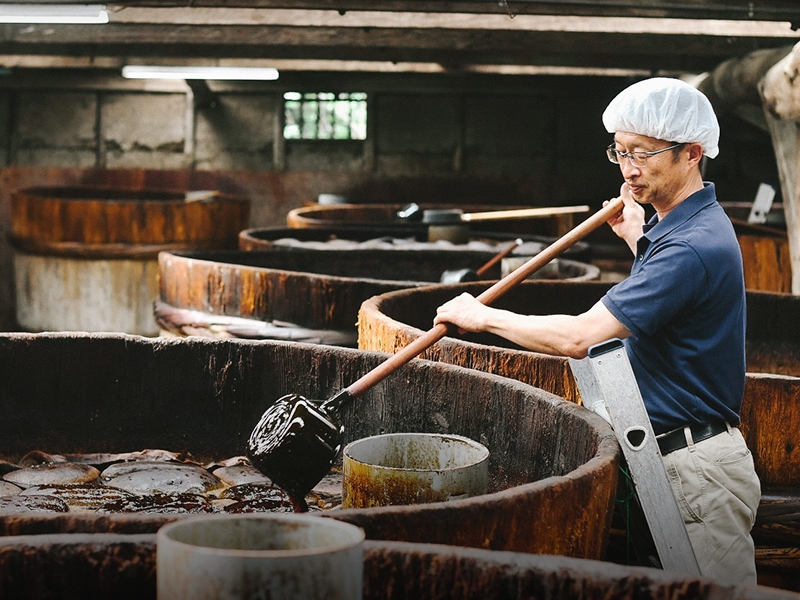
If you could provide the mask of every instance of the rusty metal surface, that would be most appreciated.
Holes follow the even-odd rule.
[[[146,448],[189,451],[198,459],[242,454],[251,430],[266,407],[287,392],[324,400],[385,360],[385,355],[341,348],[292,343],[202,339],[150,339],[122,334],[1,334],[0,343],[0,454],[8,461],[36,448],[51,452],[124,452]],[[324,515],[360,525],[371,539],[396,539],[595,558],[604,556],[616,488],[619,448],[613,433],[603,419],[570,402],[515,381],[442,363],[415,360],[342,410],[347,442],[380,433],[397,431],[454,433],[482,442],[492,452],[490,470],[504,478],[494,493],[447,503],[330,511]],[[6,533],[90,530],[113,522],[115,529],[154,527],[159,520],[147,515],[73,515],[50,518],[0,518],[0,530]]]

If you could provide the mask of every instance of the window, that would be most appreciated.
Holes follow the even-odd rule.
[[[285,92],[284,97],[284,108],[285,116],[284,139],[304,139],[361,140],[366,139],[367,101],[367,94],[362,92],[354,93],[313,93]]]

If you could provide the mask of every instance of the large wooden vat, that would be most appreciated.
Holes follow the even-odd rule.
[[[421,223],[402,225],[352,225],[344,223],[331,227],[298,228],[276,227],[252,228],[239,232],[239,250],[263,250],[270,249],[277,245],[302,247],[319,250],[340,249],[378,240],[385,240],[397,243],[404,242],[424,243],[428,241],[427,226]],[[467,246],[472,242],[484,242],[488,244],[508,244],[519,238],[525,243],[542,244],[543,247],[553,242],[555,238],[526,232],[514,233],[476,230],[471,233]],[[590,262],[592,257],[592,249],[589,244],[579,240],[562,255],[569,259],[584,262]],[[433,243],[432,248],[441,248],[442,244]]]
[[[235,248],[239,231],[248,226],[249,203],[245,200],[209,191],[195,192],[79,187],[26,188],[12,194],[12,227],[10,241],[15,251],[14,260],[17,322],[22,329],[32,331],[56,330],[117,331],[147,335],[157,335],[158,329],[152,315],[152,303],[157,297],[157,253],[163,250]]]
[[[156,317],[164,332],[179,335],[187,334],[242,337],[270,337],[293,333],[265,326],[263,321],[288,323],[311,331],[297,334],[318,340],[333,339],[342,341],[341,345],[356,345],[356,325],[359,307],[368,298],[389,291],[435,283],[446,270],[467,268],[476,270],[496,255],[496,250],[475,250],[453,245],[423,249],[356,249],[319,251],[302,247],[275,246],[260,251],[163,252],[159,257],[160,301],[156,308]],[[557,261],[557,272],[549,276],[577,281],[597,279],[601,273],[596,266],[567,259]],[[497,265],[485,274],[486,279],[499,279],[501,266]]]
[[[791,293],[791,261],[788,238],[782,204],[775,204],[767,216],[769,221],[762,225],[749,223],[748,218],[753,203],[722,203],[723,207],[733,223],[742,253],[746,285],[747,289],[783,293]]]
[[[797,450],[797,441],[800,437],[800,297],[752,291],[747,294],[748,309],[747,340],[748,372],[742,416],[742,430],[754,455],[764,494],[753,536],[758,546],[759,581],[800,591],[800,581],[796,576],[800,551],[800,518],[797,507],[800,503],[800,454]],[[422,355],[426,358],[471,367],[526,382],[579,403],[580,397],[566,359],[527,351],[489,334],[466,334],[463,338],[445,337]],[[363,304],[359,314],[359,348],[392,353],[417,338],[430,327],[437,307],[463,290],[476,294],[485,288],[485,284],[472,283],[446,287],[430,287],[396,291],[369,299]],[[609,283],[524,282],[494,304],[516,312],[577,314],[586,310],[604,295]]]
[[[401,217],[397,214],[409,205],[398,204],[343,204],[333,205],[314,204],[289,210],[286,220],[288,227],[299,228],[364,227],[377,226],[407,227],[411,230],[419,230],[421,213],[428,209],[437,209],[458,208],[467,213],[508,210],[531,207],[520,206],[478,205],[463,206],[448,204],[421,204],[415,218],[407,219]],[[570,230],[576,222],[582,220],[583,215],[564,214],[532,219],[512,219],[480,222],[474,229],[493,232],[516,232],[558,237]]]
[[[439,545],[367,540],[364,545],[363,599],[369,600],[527,600],[534,598],[629,600],[659,600],[663,598],[683,600],[788,600],[797,596],[781,590],[741,585],[723,586],[706,579],[639,567],[626,567],[593,560],[558,556],[546,556]],[[107,534],[28,535],[0,540],[0,595],[17,600],[37,600],[54,597],[66,600],[156,600],[156,538],[154,534],[132,535]]]
[[[269,341],[147,338],[116,333],[0,334],[0,458],[11,461],[36,448],[49,453],[90,452],[125,452],[146,448],[187,451],[201,464],[243,454],[247,439],[265,408],[286,393],[299,393],[309,398],[326,399],[384,361],[385,355],[329,346]],[[600,417],[577,405],[523,383],[451,365],[415,360],[346,406],[341,413],[346,442],[381,433],[402,432],[454,433],[482,442],[490,450],[490,470],[503,476],[492,493],[445,503],[324,511],[318,514],[354,523],[365,529],[368,538],[437,543],[591,558],[604,556],[617,478],[619,450],[612,431]],[[100,515],[76,512],[53,516],[0,516],[0,535],[86,532],[151,533],[171,515]]]

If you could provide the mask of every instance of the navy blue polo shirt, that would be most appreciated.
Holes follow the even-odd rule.
[[[741,252],[732,224],[717,200],[713,183],[704,183],[704,189],[690,196],[659,221],[656,214],[644,227],[644,233],[637,243],[637,253],[629,277],[614,286],[602,299],[603,304],[633,334],[624,343],[656,435],[689,424],[723,420],[738,426],[745,381],[745,336],[746,318],[745,291]]]

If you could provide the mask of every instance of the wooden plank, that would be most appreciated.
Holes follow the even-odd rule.
[[[132,57],[184,58],[317,59],[432,63],[457,70],[464,64],[612,68],[658,71],[699,72],[711,69],[732,55],[745,54],[755,49],[786,45],[788,39],[762,36],[728,36],[676,33],[616,33],[573,31],[512,31],[463,29],[306,27],[282,25],[251,26],[243,25],[202,25],[135,23],[111,23],[102,27],[83,25],[63,25],[56,29],[46,25],[6,25],[0,28],[0,54],[9,55],[127,56]]]
[[[175,7],[192,6],[196,7],[297,8],[344,11],[361,10],[392,11],[406,11],[495,14],[596,15],[622,17],[737,19],[749,20],[753,19],[786,21],[798,19],[800,14],[795,0],[762,0],[756,3],[751,0],[684,0],[680,2],[666,2],[662,0],[641,0],[635,3],[628,0],[587,0],[566,2],[558,0],[515,0],[492,2],[481,0],[455,0],[449,1],[427,0],[119,0],[108,5],[113,9],[128,6]],[[66,4],[83,4],[86,0],[61,0]],[[29,0],[30,3],[45,3],[53,0]]]
[[[798,195],[800,191],[800,175],[798,145],[800,145],[800,130],[797,125],[800,120],[800,80],[797,76],[800,65],[800,43],[783,58],[767,71],[759,87],[778,165],[791,260],[792,276],[791,293],[800,295],[800,199]]]

